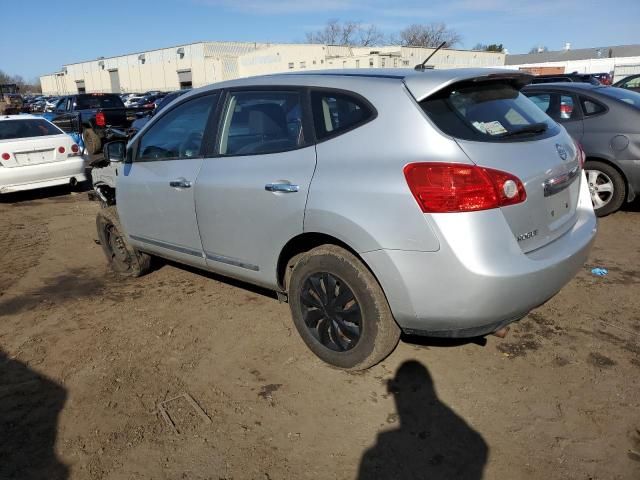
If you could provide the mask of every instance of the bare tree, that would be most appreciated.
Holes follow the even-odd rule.
[[[365,27],[361,27],[359,31],[358,41],[359,45],[365,47],[379,45],[384,43],[384,34],[379,31],[375,25],[371,24],[371,25]]]
[[[400,41],[403,46],[420,47],[428,47],[433,48],[438,46],[444,42],[444,47],[449,48],[457,44],[462,40],[460,36],[455,30],[448,29],[444,23],[432,23],[430,24],[413,24],[407,27],[400,32]]]
[[[363,25],[362,23],[354,21],[346,21],[342,23],[336,19],[330,19],[323,29],[313,32],[307,32],[306,37],[307,43],[335,45],[350,46],[371,46],[379,44],[383,42],[384,36],[375,25]]]

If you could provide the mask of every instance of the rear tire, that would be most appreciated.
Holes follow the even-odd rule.
[[[124,235],[115,206],[110,206],[100,210],[97,215],[96,220],[97,231],[100,242],[108,263],[112,270],[119,275],[127,277],[139,277],[149,272],[151,268],[151,257],[147,254],[140,252],[134,247],[129,244]]]
[[[394,319],[382,289],[373,275],[361,261],[348,251],[335,245],[324,245],[313,249],[301,256],[294,267],[287,286],[290,307],[294,323],[304,342],[320,359],[337,368],[354,371],[367,369],[387,357],[395,349],[400,337],[400,329]]]
[[[85,147],[88,153],[92,155],[96,154],[100,152],[102,147],[102,141],[101,139],[94,130],[90,128],[84,129],[82,134]]]
[[[606,163],[594,160],[588,160],[585,164],[585,171],[590,192],[595,212],[598,217],[603,217],[619,210],[626,198],[626,185],[624,179],[617,169]]]

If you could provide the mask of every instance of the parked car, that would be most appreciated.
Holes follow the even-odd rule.
[[[518,92],[531,76],[497,69],[391,70],[381,77],[378,70],[363,69],[245,78],[190,91],[161,111],[127,145],[123,140],[107,144],[105,157],[118,166],[115,207],[103,208],[97,216],[98,236],[111,268],[122,275],[138,276],[148,271],[153,254],[275,290],[281,299],[289,302],[294,324],[308,347],[327,363],[344,369],[364,369],[381,360],[395,348],[401,332],[443,337],[472,337],[498,332],[552,297],[582,268],[596,232],[596,220],[581,166],[583,155],[566,131]]]
[[[79,94],[62,97],[56,105],[54,111],[44,116],[64,130],[68,130],[69,122],[78,117],[82,126],[82,137],[88,153],[93,155],[101,152],[107,126],[118,128],[127,129],[136,118],[136,112],[140,109],[132,108],[126,108],[117,94],[91,93],[93,94]]]
[[[635,91],[640,93],[640,73],[635,75],[631,75],[624,78],[615,83],[613,86],[626,89]]]
[[[125,106],[129,108],[137,105],[138,101],[143,98],[143,95],[140,95],[136,94],[127,98],[124,102]]]
[[[575,73],[563,74],[547,74],[534,76],[531,82],[532,84],[547,83],[568,82],[587,83],[595,85],[600,85],[601,83],[599,79],[594,74],[581,74],[574,72]]]
[[[17,114],[21,112],[23,104],[23,100],[18,93],[18,86],[15,84],[2,84],[0,87],[0,115],[4,115]]]
[[[587,156],[585,168],[592,200],[597,216],[604,216],[616,211],[626,202],[632,201],[640,191],[640,93],[609,86],[598,86],[580,83],[560,83],[556,84],[531,85],[524,88],[523,92],[540,108],[551,117],[565,127],[575,140],[581,143]]]
[[[130,133],[133,134],[140,130],[145,125],[151,120],[151,118],[168,105],[174,100],[182,95],[189,90],[180,90],[178,91],[172,92],[163,97],[155,99],[154,105],[155,103],[155,108],[147,114],[144,114],[133,122],[130,128]]]
[[[80,155],[80,149],[67,134],[44,118],[23,114],[0,117],[0,194],[66,184],[74,185],[79,182],[86,180],[84,160]]]
[[[51,97],[45,100],[45,106],[44,111],[47,112],[51,112],[55,109],[57,104],[61,101],[61,97]]]
[[[609,73],[593,73],[595,74],[590,74],[595,78],[603,85],[611,85],[613,80],[612,75]]]

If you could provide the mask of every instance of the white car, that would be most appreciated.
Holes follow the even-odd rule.
[[[67,184],[73,185],[86,180],[85,163],[78,146],[71,137],[46,119],[31,115],[10,115],[0,117],[0,194]]]

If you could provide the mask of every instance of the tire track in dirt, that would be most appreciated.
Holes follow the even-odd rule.
[[[38,264],[49,243],[49,233],[47,225],[32,216],[25,215],[24,209],[11,210],[2,208],[0,215],[2,219],[0,223],[0,297],[11,286],[17,283],[27,272]]]

